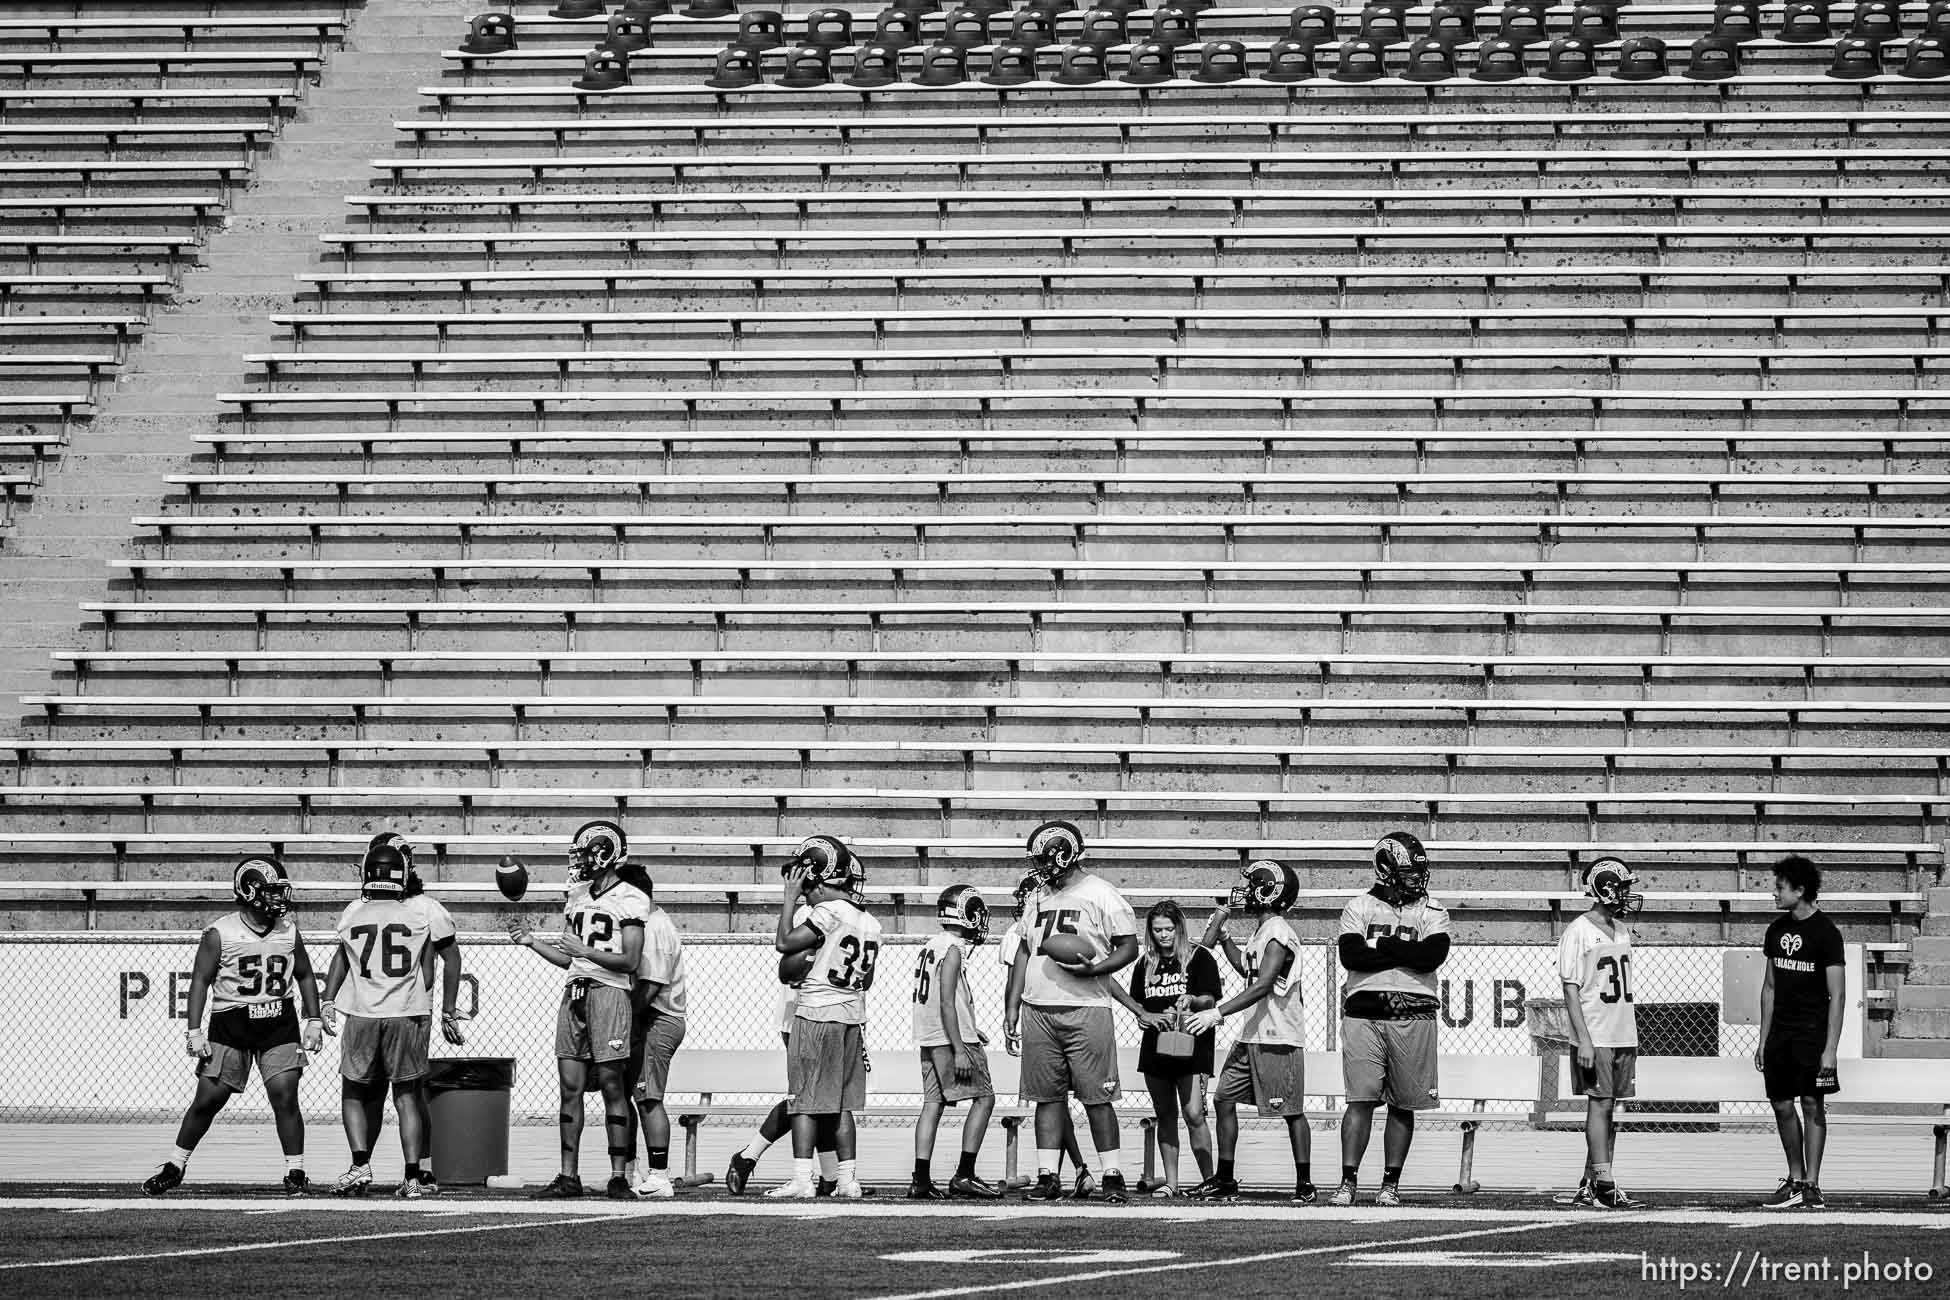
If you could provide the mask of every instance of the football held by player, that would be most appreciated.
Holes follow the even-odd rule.
[[[1639,880],[1621,860],[1606,857],[1591,864],[1585,875],[1586,892],[1594,899],[1591,908],[1568,926],[1559,943],[1558,970],[1575,1047],[1571,1070],[1574,1089],[1587,1095],[1587,1151],[1583,1174],[1572,1203],[1609,1209],[1644,1209],[1618,1186],[1613,1175],[1616,1101],[1634,1096],[1638,1041],[1632,989],[1632,938],[1625,922],[1642,910],[1643,897],[1635,891]]]
[[[1040,877],[1041,889],[1029,898],[1024,919],[1027,938],[1034,949],[1024,962],[1020,1007],[1022,1052],[1020,1096],[1036,1106],[1037,1182],[1028,1195],[1033,1199],[1055,1199],[1062,1195],[1057,1169],[1068,1096],[1073,1093],[1084,1106],[1100,1168],[1102,1196],[1113,1204],[1129,1200],[1120,1164],[1120,1140],[1114,1104],[1119,1092],[1118,1066],[1110,997],[1098,981],[1134,962],[1139,950],[1134,912],[1113,885],[1083,868],[1084,844],[1081,832],[1067,821],[1042,824],[1028,837],[1029,869]]]
[[[297,1094],[307,1052],[318,1050],[322,1037],[316,982],[298,927],[289,917],[291,882],[281,863],[269,856],[248,858],[233,870],[233,893],[238,910],[215,921],[200,937],[188,993],[185,1048],[195,1065],[196,1093],[180,1124],[173,1153],[142,1185],[146,1195],[162,1195],[182,1184],[192,1154],[227,1101],[246,1087],[253,1064],[264,1082],[285,1161],[283,1191],[302,1196],[310,1187],[304,1169],[304,1127]],[[303,1007],[303,1024],[291,1005],[294,993]],[[206,1006],[211,1010],[208,1029],[203,1028]]]
[[[955,885],[942,892],[937,901],[937,920],[943,932],[929,938],[916,957],[913,994],[913,1036],[921,1058],[923,1101],[915,1132],[915,1167],[908,1194],[909,1199],[936,1200],[951,1196],[989,1199],[1002,1196],[1002,1189],[980,1178],[975,1167],[996,1101],[986,1055],[987,1037],[980,1032],[964,957],[987,942],[990,912],[981,894],[970,885]],[[970,1105],[963,1125],[960,1160],[945,1193],[935,1186],[930,1161],[943,1109],[965,1101]]]
[[[1342,1124],[1342,1181],[1329,1204],[1348,1207],[1355,1203],[1359,1167],[1368,1145],[1375,1106],[1387,1102],[1383,1181],[1373,1203],[1385,1207],[1400,1205],[1399,1178],[1413,1139],[1415,1112],[1438,1105],[1436,1038],[1436,972],[1449,955],[1450,931],[1448,911],[1428,896],[1428,858],[1421,842],[1410,833],[1397,831],[1382,837],[1374,847],[1375,884],[1347,904],[1342,913],[1336,951],[1346,975],[1342,1006],[1342,1043],[1346,1107]]]
[[[579,1150],[584,1122],[584,1090],[593,1070],[603,1098],[611,1172],[605,1192],[612,1200],[635,1198],[625,1171],[633,1152],[632,1118],[627,1075],[632,1030],[631,987],[641,959],[651,898],[624,877],[628,844],[621,826],[600,819],[578,829],[570,845],[564,933],[545,939],[532,933],[517,917],[507,923],[512,940],[568,972],[557,1017],[556,1048],[560,1101],[561,1172],[538,1195],[544,1199],[580,1198]]]
[[[855,1146],[841,1131],[841,1117],[866,1105],[866,1062],[863,1033],[866,994],[872,985],[881,944],[881,924],[864,910],[865,866],[833,836],[814,836],[784,868],[785,886],[775,933],[775,949],[784,956],[812,950],[817,954],[800,990],[787,1056],[794,1163],[793,1180],[767,1194],[782,1199],[809,1199],[817,1195],[814,1173],[815,1148],[823,1138],[835,1147],[838,1157],[836,1197],[856,1200],[864,1194],[855,1173]],[[803,920],[796,920],[801,896],[812,907]]]
[[[398,1118],[405,1173],[396,1195],[410,1199],[436,1194],[438,1190],[428,1167],[430,1124],[426,1095],[432,1014],[431,963],[437,953],[442,964],[441,1018],[444,1038],[455,1045],[463,1042],[457,1003],[462,971],[455,923],[445,907],[423,893],[409,893],[413,872],[406,844],[399,836],[376,835],[360,862],[360,897],[345,908],[336,926],[337,942],[325,986],[327,1030],[341,1034],[342,1115],[352,1163],[331,1190],[342,1196],[365,1195],[373,1181],[369,1160],[382,1124],[384,1099],[390,1083]]]

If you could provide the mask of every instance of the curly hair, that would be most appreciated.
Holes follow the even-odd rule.
[[[1789,855],[1778,861],[1773,868],[1773,874],[1777,880],[1800,891],[1804,902],[1814,903],[1819,896],[1821,881],[1821,871],[1808,859],[1799,855]]]

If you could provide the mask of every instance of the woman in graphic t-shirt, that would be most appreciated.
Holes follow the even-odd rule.
[[[1149,1189],[1157,1196],[1177,1196],[1179,1152],[1178,1121],[1181,1113],[1201,1177],[1212,1174],[1212,1139],[1205,1112],[1205,1080],[1214,1072],[1216,1029],[1196,1036],[1191,1056],[1171,1056],[1159,1052],[1159,1032],[1178,1028],[1181,1016],[1214,1006],[1222,994],[1220,969],[1212,953],[1188,940],[1183,912],[1175,902],[1164,899],[1147,912],[1144,949],[1132,969],[1128,989],[1111,984],[1113,996],[1134,1015],[1143,1029],[1138,1064],[1152,1099],[1156,1119],[1162,1181]]]

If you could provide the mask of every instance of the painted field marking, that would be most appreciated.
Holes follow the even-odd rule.
[[[479,1234],[553,1227],[577,1226],[606,1221],[613,1216],[604,1215],[551,1220],[534,1220],[495,1224],[407,1230],[268,1242],[257,1242],[150,1252],[17,1262],[0,1264],[0,1272],[11,1272],[210,1256],[321,1245],[347,1244],[467,1234]]]
[[[972,1248],[905,1251],[881,1255],[881,1260],[900,1263],[955,1264],[1003,1263],[1072,1266],[1133,1263],[1181,1259],[1183,1254],[1174,1251],[1101,1249],[1073,1250],[1058,1248]]]
[[[1378,1267],[1401,1268],[1436,1267],[1547,1268],[1641,1261],[1641,1253],[1613,1252],[1542,1251],[1531,1252],[1459,1251],[1431,1250],[1353,1255],[1341,1262],[1340,1267]]]

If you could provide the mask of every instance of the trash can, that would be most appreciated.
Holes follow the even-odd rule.
[[[442,1185],[483,1185],[490,1176],[504,1175],[508,1172],[510,1112],[516,1062],[510,1058],[444,1058],[431,1061],[428,1088],[431,1121],[430,1152],[433,1178]]]

